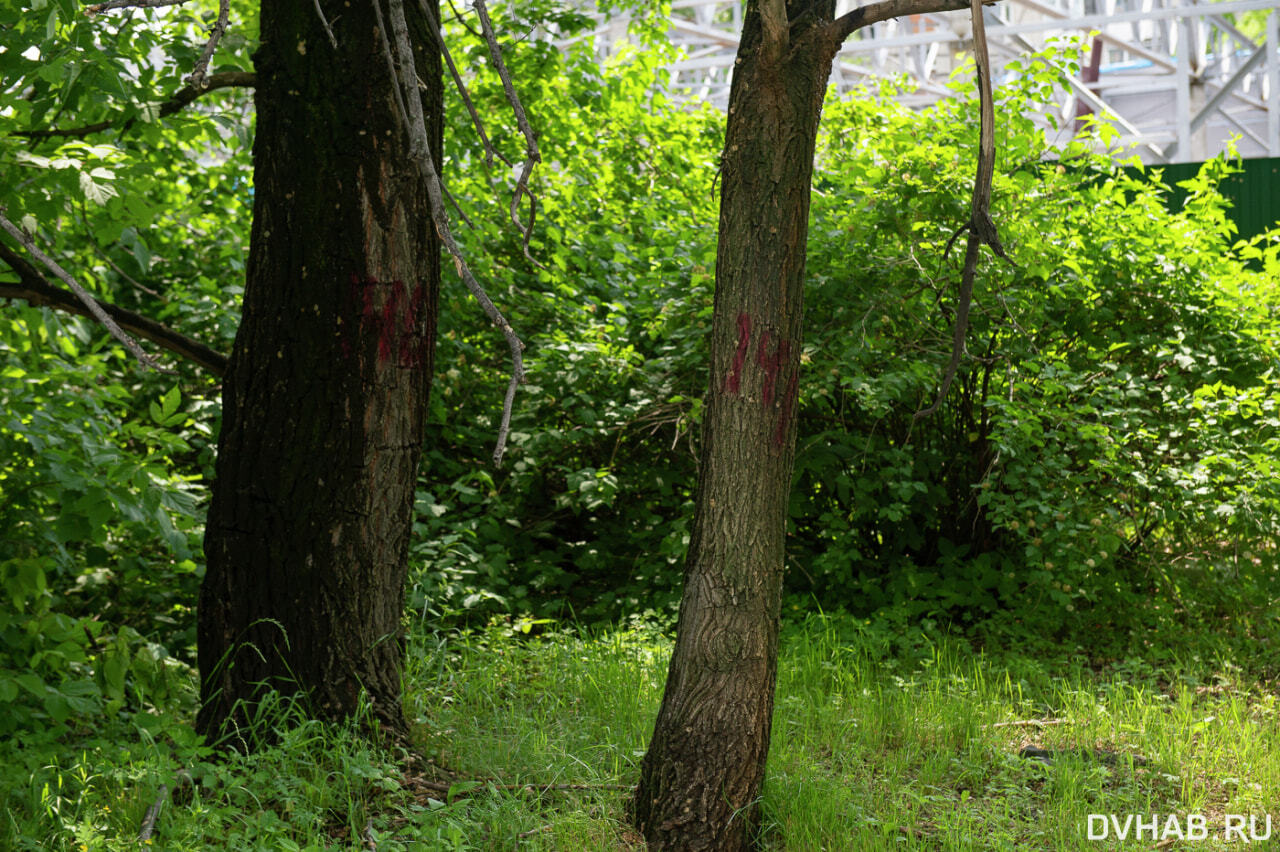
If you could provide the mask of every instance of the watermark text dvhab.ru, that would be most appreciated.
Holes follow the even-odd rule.
[[[1092,841],[1118,840],[1189,841],[1220,840],[1224,842],[1251,843],[1266,841],[1272,838],[1272,816],[1268,814],[1253,815],[1241,814],[1227,814],[1222,819],[1222,824],[1210,825],[1207,817],[1201,814],[1171,815],[1149,814],[1089,814],[1087,818],[1087,838]]]

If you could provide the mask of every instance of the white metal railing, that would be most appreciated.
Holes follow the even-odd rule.
[[[996,80],[1014,73],[1007,63],[1070,35],[1085,39],[1079,74],[1059,67],[1061,84],[1054,110],[1061,126],[1088,112],[1110,122],[1119,134],[1118,145],[1134,146],[1149,163],[1203,160],[1221,151],[1233,136],[1243,156],[1280,156],[1280,0],[1234,0],[1197,4],[1180,0],[1003,0],[986,8],[986,27]],[[971,38],[968,11],[913,16],[877,24],[855,34],[838,54],[831,81],[843,91],[875,78],[906,78],[909,87],[900,99],[914,107],[926,106],[946,94],[948,77],[961,65]],[[741,22],[741,0],[673,0],[669,20],[669,35],[685,54],[668,68],[673,89],[684,98],[726,106]],[[602,21],[595,35],[600,52],[607,55],[626,34],[626,21]],[[837,15],[859,5],[851,0],[837,0]]]

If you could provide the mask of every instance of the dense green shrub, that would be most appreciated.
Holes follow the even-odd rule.
[[[175,376],[145,372],[93,322],[7,300],[0,308],[0,710],[0,736],[22,729],[22,742],[59,737],[94,714],[163,707],[190,683],[196,591],[202,570],[203,478],[211,468],[218,409],[210,378],[180,363]],[[175,10],[164,27],[148,25],[145,15],[89,18],[71,4],[24,1],[0,8],[0,109],[7,126],[0,138],[0,194],[8,218],[21,221],[42,248],[93,294],[162,321],[225,352],[234,333],[248,227],[249,135],[245,91],[212,93],[193,108],[159,121],[158,100],[181,88],[206,26],[196,13]],[[216,72],[241,68],[257,17],[253,8],[236,8],[237,29],[220,44]],[[77,127],[114,121],[109,132],[25,137],[19,131]],[[137,59],[158,54],[176,58],[163,65]],[[19,278],[0,261],[0,275],[7,284]]]
[[[199,490],[176,470],[174,460],[192,452],[187,436],[209,430],[185,412],[177,385],[148,403],[149,417],[138,417],[138,388],[126,386],[118,374],[123,352],[99,351],[90,341],[88,322],[61,318],[38,309],[10,307],[0,325],[0,584],[0,734],[34,726],[52,737],[77,715],[163,701],[178,687],[182,665],[168,649],[184,656],[194,642],[191,614],[195,598],[201,513]]]
[[[415,558],[425,567],[411,591],[411,605],[438,610],[566,612],[566,604],[589,619],[673,605],[678,596],[678,580],[691,514],[695,440],[715,245],[714,170],[723,120],[715,111],[684,112],[651,87],[661,55],[629,53],[603,74],[588,52],[562,56],[536,43],[514,56],[526,105],[538,118],[544,167],[538,172],[539,213],[532,253],[543,269],[526,260],[511,228],[493,215],[493,196],[508,197],[514,181],[483,170],[461,114],[446,137],[452,190],[475,225],[463,234],[479,275],[525,337],[528,381],[519,394],[505,469],[494,471],[488,461],[506,382],[505,347],[462,288],[446,280]],[[480,84],[475,97],[500,100],[501,90]]]
[[[1023,115],[1052,75],[1032,61],[1019,82],[1003,90],[995,214],[1013,265],[986,258],[980,275],[966,359],[941,410],[924,420],[914,415],[930,403],[946,360],[959,251],[938,262],[960,222],[976,134],[966,104],[951,100],[918,117],[866,99],[845,100],[828,112],[811,236],[810,382],[805,386],[797,487],[794,492],[793,585],[864,610],[887,605],[975,620],[1012,605],[1042,626],[1097,624],[1153,596],[1176,600],[1185,577],[1178,562],[1202,572],[1253,570],[1262,558],[1273,560],[1280,494],[1268,459],[1277,444],[1275,360],[1277,242],[1235,248],[1215,183],[1229,167],[1221,160],[1206,163],[1181,210],[1167,211],[1158,171],[1138,181],[1078,142],[1048,163],[1044,140]],[[1249,269],[1249,254],[1267,269]]]
[[[1234,247],[1215,183],[1230,166],[1209,162],[1181,208],[1170,212],[1158,171],[1131,178],[1084,140],[1056,153],[1024,116],[1053,80],[1047,64],[1037,59],[1002,94],[995,214],[1014,264],[983,258],[965,361],[937,415],[914,418],[934,397],[947,359],[960,252],[945,250],[966,215],[977,133],[968,90],[922,114],[908,113],[880,92],[833,102],[824,117],[812,212],[810,283],[787,584],[827,605],[979,622],[1012,608],[1042,629],[1109,623],[1143,601],[1180,599],[1193,580],[1233,595],[1215,576],[1232,571],[1237,599],[1263,580],[1274,554],[1278,491],[1270,467],[1276,445],[1276,242]],[[690,511],[714,246],[713,188],[721,118],[687,111],[646,90],[655,69],[637,56],[601,78],[584,63],[558,67],[535,99],[550,167],[541,172],[542,220],[533,249],[548,269],[533,270],[512,240],[483,225],[467,237],[530,340],[530,383],[522,396],[509,472],[483,468],[503,385],[501,349],[464,299],[451,303],[445,314],[419,557],[430,562],[417,587],[419,605],[606,615],[673,603]],[[481,209],[493,191],[475,169],[455,178],[453,191]]]
[[[1236,247],[1213,185],[1229,165],[1211,162],[1173,212],[1158,171],[1134,178],[1079,143],[1057,153],[1022,115],[1047,96],[1049,66],[1035,60],[1001,93],[995,214],[1014,264],[983,257],[966,358],[938,414],[914,418],[934,398],[948,355],[960,251],[945,249],[966,217],[977,133],[971,90],[917,115],[878,91],[828,104],[815,177],[799,439],[788,553],[788,590],[830,607],[970,623],[1018,617],[1048,630],[1121,624],[1138,604],[1241,603],[1274,572],[1277,513],[1277,245],[1273,237]],[[715,257],[718,164],[724,116],[674,103],[661,89],[664,48],[644,30],[645,49],[617,55],[603,71],[585,41],[566,54],[523,34],[536,23],[570,36],[587,21],[542,2],[503,18],[510,62],[543,147],[531,264],[503,212],[516,178],[505,166],[490,167],[460,103],[449,107],[445,171],[472,266],[529,345],[506,465],[488,463],[508,370],[505,345],[447,271],[409,591],[412,616],[479,621],[499,612],[590,619],[675,608],[691,514]],[[7,306],[1,331],[0,566],[8,599],[0,618],[12,649],[0,664],[0,702],[62,717],[83,690],[88,710],[123,698],[119,669],[127,648],[141,686],[148,676],[139,656],[186,655],[199,571],[199,478],[209,475],[219,406],[206,378],[136,375],[93,325]],[[0,191],[23,200],[45,246],[95,290],[229,350],[242,275],[251,199],[244,94],[214,94],[195,111],[155,123],[135,104],[181,81],[168,69],[114,92],[109,78],[84,77],[70,102],[86,121],[138,117],[134,130],[93,141],[0,139]],[[6,50],[0,65],[32,82],[33,96],[13,105],[16,124],[37,122],[67,96],[73,45],[95,45],[110,62],[132,49],[173,48],[149,29],[125,27],[113,49],[78,17],[50,13],[43,65]],[[491,136],[511,158],[520,153],[501,89],[475,43],[458,53]],[[239,68],[249,37],[219,52],[225,69]],[[24,36],[29,21],[8,16],[6,37]]]

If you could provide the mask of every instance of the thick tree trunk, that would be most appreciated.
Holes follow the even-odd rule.
[[[365,692],[381,725],[397,735],[405,730],[401,704],[402,608],[413,500],[433,358],[440,255],[424,183],[408,154],[408,138],[396,120],[393,81],[386,63],[379,19],[370,1],[320,3],[338,44],[333,48],[312,2],[263,0],[257,68],[254,215],[243,315],[225,382],[222,432],[205,542],[207,569],[199,600],[198,643],[202,706],[196,725],[207,736],[233,731],[251,720],[267,689],[298,696],[317,718],[342,719],[355,713]],[[435,158],[440,163],[441,75],[436,47],[417,6],[408,5]]]
[[[805,258],[811,176],[817,128],[836,41],[830,0],[793,3],[788,51],[770,50],[756,3],[749,4],[734,75],[722,169],[722,190],[709,389],[705,411],[696,510],[676,639],[663,702],[633,804],[636,824],[654,850],[739,850],[751,847],[760,818],[759,797],[770,740],[788,499],[793,465]]]

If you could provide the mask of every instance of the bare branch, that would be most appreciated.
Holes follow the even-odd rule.
[[[482,121],[475,108],[467,88],[455,64],[442,33],[440,24],[432,10],[424,0],[419,0],[420,7],[428,19],[428,23],[460,95],[477,131],[486,155],[486,165],[492,168],[495,156],[510,167],[511,162],[493,147],[485,131]]]
[[[469,218],[458,202],[449,191],[442,181],[441,185],[444,196],[453,206],[458,213],[464,224],[475,230],[475,224]]]
[[[392,86],[392,93],[395,99],[397,108],[397,118],[412,138],[413,130],[409,125],[409,114],[405,105],[400,76],[395,59],[392,54],[390,41],[387,37],[387,28],[381,10],[381,0],[374,0],[373,5],[379,33],[383,56],[388,68],[388,72],[393,82],[399,83]],[[416,90],[410,87],[409,92],[416,95]],[[430,147],[428,143],[427,148],[429,154]]]
[[[1065,724],[1069,720],[1061,719],[1029,719],[1027,720],[1003,721],[984,726],[984,728],[995,729],[1007,727],[1034,727],[1041,728]]]
[[[206,78],[204,87],[198,89],[191,85],[186,85],[159,107],[159,117],[166,117],[181,110],[203,95],[218,89],[238,87],[252,87],[256,85],[256,75],[251,72],[219,72]],[[43,139],[55,137],[74,137],[79,138],[110,129],[116,122],[110,120],[73,128],[57,128],[45,130],[15,131],[10,135],[32,139]],[[126,121],[121,127],[121,132],[127,131],[137,123],[137,118]]]
[[[973,285],[982,241],[974,228],[970,227],[966,247],[966,252],[954,323],[951,357],[944,373],[937,397],[931,405],[914,413],[913,421],[932,415],[939,410],[947,394],[957,372],[965,350],[965,341],[972,298]]]
[[[89,16],[93,16],[103,12],[126,8],[157,8],[184,4],[190,0],[110,0],[106,2],[85,6],[84,13]]]
[[[461,13],[457,8],[453,0],[448,0],[450,7],[454,14],[456,21],[474,37],[478,39],[483,39],[483,36],[470,27],[465,21]]]
[[[229,0],[219,0],[219,14],[200,58],[194,67],[192,73],[188,78],[188,83],[198,90],[204,90],[206,83],[206,71],[218,44],[225,33],[229,20]]]
[[[494,69],[499,75],[508,101],[516,117],[517,125],[526,141],[526,154],[517,183],[511,209],[512,222],[522,234],[524,254],[528,260],[541,267],[530,255],[528,247],[532,232],[533,207],[537,202],[528,188],[528,179],[536,163],[541,161],[535,135],[529,123],[524,109],[515,91],[510,74],[505,64],[484,0],[473,0],[473,4],[484,35]],[[520,222],[518,215],[519,202],[522,194],[529,195],[531,206],[530,223],[527,227]]]
[[[138,835],[138,841],[142,843],[149,843],[154,832],[155,825],[165,802],[168,798],[169,792],[167,785],[161,784],[156,799],[148,809],[146,813]]]
[[[852,10],[834,21],[832,25],[838,42],[843,41],[858,29],[889,19],[908,15],[925,14],[962,9],[970,5],[969,0],[880,0]],[[991,4],[995,0],[985,0]]]
[[[971,0],[970,4],[980,103],[980,126],[978,160],[972,199],[968,238],[953,332],[952,352],[937,397],[932,405],[915,413],[913,421],[932,415],[941,407],[957,372],[964,353],[975,276],[981,245],[988,244],[999,257],[1007,259],[989,210],[994,168],[994,108],[989,56],[984,23],[983,0]]]
[[[42,252],[34,243],[30,236],[7,219],[0,210],[0,227],[7,232],[62,281],[67,284],[94,317],[145,366],[160,372],[173,372],[162,367],[138,345],[136,341],[121,329],[118,325],[86,290],[82,287],[54,261]]]
[[[106,263],[123,279],[136,288],[163,302],[169,302],[168,297],[143,284],[123,270],[107,253],[95,240],[91,245],[96,255]],[[93,226],[89,219],[87,204],[84,199],[79,199],[79,218],[81,225],[86,232],[93,231]]]
[[[144,316],[94,298],[95,303],[122,328],[167,350],[178,356],[190,361],[219,377],[225,374],[228,364],[227,356],[198,341]],[[95,316],[76,293],[55,286],[42,276],[34,266],[3,243],[0,243],[0,258],[17,273],[20,282],[15,284],[0,282],[0,299],[22,299],[35,306],[46,306],[80,316]]]
[[[225,33],[229,20],[229,0],[219,0],[219,14],[201,55],[188,79],[188,83],[199,91],[205,88],[208,66],[219,42]],[[108,0],[106,2],[89,6],[85,9],[86,15],[94,15],[106,11],[124,8],[156,8],[183,4],[189,0]]]
[[[410,140],[410,153],[421,171],[426,182],[433,220],[440,240],[454,260],[455,269],[491,321],[499,328],[510,348],[513,365],[512,376],[507,390],[493,458],[495,465],[500,465],[505,450],[515,392],[524,379],[522,355],[524,345],[500,311],[496,308],[470,270],[451,231],[444,203],[442,184],[431,153],[421,99],[417,91],[418,79],[402,0],[388,0],[395,59],[382,26],[384,51],[393,78],[399,82],[396,103]]]
[[[990,204],[995,157],[994,134],[994,107],[989,55],[981,0],[972,0],[971,11],[973,30],[976,68],[980,95],[980,132],[978,166],[972,198],[972,210],[973,228],[982,242],[988,244],[999,257],[1007,258],[990,215]]]
[[[313,0],[314,8],[325,31],[331,45],[336,51],[338,48],[338,43],[331,27],[321,8],[319,0]]]

